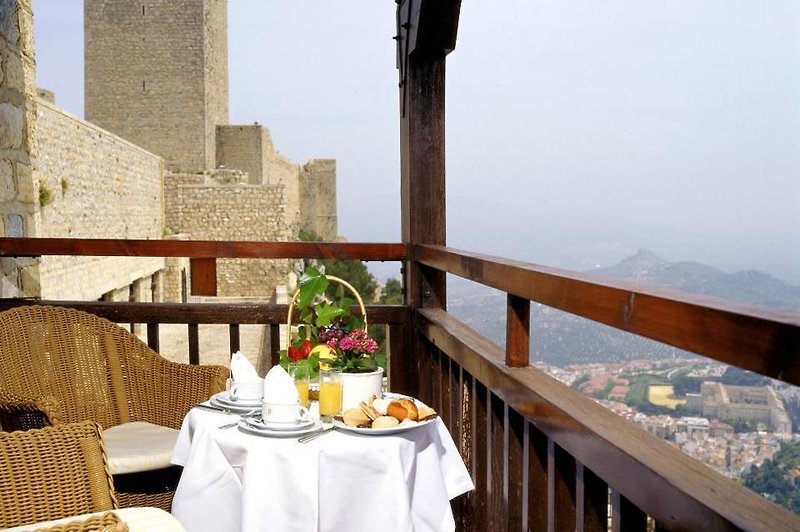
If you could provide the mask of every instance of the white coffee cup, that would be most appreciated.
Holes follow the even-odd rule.
[[[296,403],[282,403],[262,402],[262,417],[265,422],[276,423],[296,423],[308,420],[309,416],[308,409]]]
[[[263,381],[258,381],[240,382],[234,381],[229,392],[229,396],[232,401],[257,401],[262,399],[263,393]]]

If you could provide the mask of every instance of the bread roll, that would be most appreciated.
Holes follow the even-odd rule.
[[[399,399],[401,400],[392,401],[387,407],[387,414],[395,418],[400,421],[407,418],[413,420],[418,420],[418,410],[416,405],[412,400],[406,399]]]
[[[399,421],[395,417],[389,416],[380,416],[372,422],[372,428],[377,429],[394,427],[399,425]]]
[[[342,418],[344,423],[349,426],[356,427],[363,425],[369,422],[370,420],[366,413],[361,410],[361,408],[351,408],[342,413]]]

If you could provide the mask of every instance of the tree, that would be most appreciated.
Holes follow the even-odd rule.
[[[386,282],[383,292],[380,299],[380,304],[395,305],[403,304],[403,291],[401,282],[394,278],[390,278]]]
[[[721,380],[722,384],[744,386],[766,386],[768,383],[768,379],[759,374],[744,370],[737,367],[732,366],[727,368],[722,376]]]

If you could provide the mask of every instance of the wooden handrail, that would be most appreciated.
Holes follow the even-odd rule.
[[[32,257],[46,255],[92,256],[140,256],[163,257],[218,258],[249,258],[272,259],[290,258],[301,259],[308,258],[377,261],[398,261],[406,259],[406,246],[401,243],[296,242],[214,241],[186,240],[138,240],[104,239],[40,238],[16,238],[2,237],[0,241],[0,257]]]
[[[38,304],[70,307],[102,317],[117,323],[202,324],[285,324],[289,305],[282,304],[256,303],[154,303],[118,302],[53,301],[30,299],[0,299],[0,311],[24,305]],[[365,305],[373,323],[391,325],[407,325],[410,320],[408,310],[405,306],[387,305]],[[356,306],[352,312],[360,311]]]
[[[461,251],[440,246],[418,245],[410,249],[411,257],[425,265],[561,310],[601,323],[796,385],[800,385],[800,314],[733,302],[717,298],[692,294],[673,289],[645,287],[634,283],[588,274],[583,274]]]
[[[535,368],[511,368],[505,365],[503,349],[440,309],[419,310],[419,328],[424,337],[519,413],[525,416],[561,447],[604,479],[608,484],[669,529],[702,530],[721,530],[736,527],[747,530],[800,530],[800,518],[760,497],[732,480],[726,478],[661,440],[651,435]],[[483,435],[476,434],[476,442],[483,442]]]

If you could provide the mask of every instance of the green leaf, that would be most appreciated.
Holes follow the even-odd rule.
[[[317,326],[321,327],[329,325],[332,321],[334,319],[345,314],[344,310],[335,305],[325,304],[317,304],[315,310],[317,317],[316,322]]]
[[[373,356],[373,358],[378,366],[386,370],[388,360],[386,354],[381,352]]]
[[[314,353],[307,358],[306,362],[308,365],[310,372],[310,377],[313,379],[318,377],[319,371],[319,353]]]
[[[329,285],[329,281],[324,275],[314,268],[308,267],[302,275],[299,281],[300,287],[298,306],[302,308],[308,307],[315,297],[323,294]]]
[[[378,369],[378,365],[373,358],[356,358],[348,361],[347,365],[346,372],[355,373],[365,373],[373,371]]]

